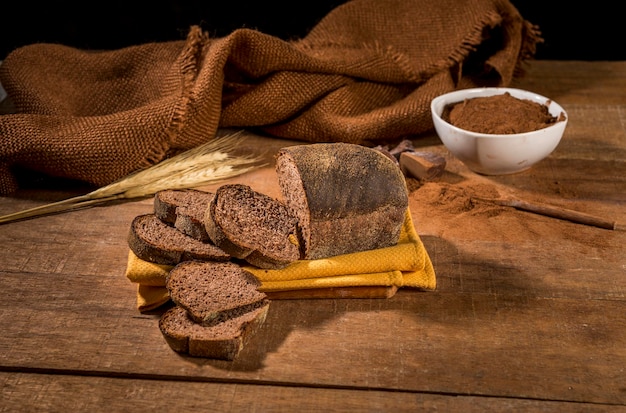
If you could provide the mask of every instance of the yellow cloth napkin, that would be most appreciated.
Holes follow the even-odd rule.
[[[410,213],[407,209],[398,244],[390,247],[341,255],[323,259],[298,261],[278,270],[266,270],[251,266],[244,267],[256,276],[261,282],[260,290],[267,292],[321,288],[363,286],[389,286],[419,288],[425,290],[434,290],[436,286],[436,277],[432,263],[424,246],[415,229]],[[126,275],[131,282],[138,284],[137,295],[137,306],[140,311],[148,311],[166,303],[169,299],[165,284],[165,278],[173,266],[150,263],[140,259],[131,251],[129,251]]]

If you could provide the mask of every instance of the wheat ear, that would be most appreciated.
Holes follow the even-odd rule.
[[[233,155],[232,153],[239,145],[244,137],[240,131],[232,134],[213,139],[207,143],[189,150],[146,169],[136,172],[122,179],[87,194],[6,215],[0,217],[0,224],[4,224],[19,220],[68,211],[104,203],[116,200],[138,198],[150,196],[161,190],[170,189],[184,189],[217,182],[246,173],[263,165],[261,161],[262,156],[253,156]]]

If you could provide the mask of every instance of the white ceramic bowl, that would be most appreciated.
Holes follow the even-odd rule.
[[[455,91],[437,97],[431,101],[431,111],[436,132],[447,149],[470,169],[475,172],[486,175],[499,175],[517,173],[529,168],[552,153],[558,145],[563,135],[568,119],[567,114],[559,104],[545,97],[529,91],[511,88],[475,88]],[[442,119],[442,113],[447,105],[473,98],[502,94],[508,91],[511,96],[521,99],[526,99],[546,105],[551,115],[559,117],[561,113],[565,115],[565,119],[540,130],[515,134],[487,134],[464,130],[454,126]]]

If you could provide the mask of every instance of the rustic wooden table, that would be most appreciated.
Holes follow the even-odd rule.
[[[425,202],[418,189],[411,195],[411,208],[417,229],[433,261],[439,279],[436,292],[400,290],[390,299],[275,300],[263,327],[234,362],[183,357],[169,349],[157,327],[158,314],[140,314],[135,307],[136,289],[124,276],[127,253],[126,235],[133,217],[151,211],[151,199],[120,203],[0,226],[0,411],[295,411],[513,411],[626,411],[626,232],[602,229],[517,211],[481,218],[490,228],[477,227],[470,237],[456,229],[479,218],[465,212],[449,220],[431,212],[438,204]],[[532,198],[543,197],[558,205],[626,222],[626,62],[581,62],[533,61],[527,76],[513,85],[553,98],[568,111],[570,122],[560,146],[549,158],[522,174],[481,179]],[[27,190],[0,200],[0,215],[21,210],[71,195],[71,190]],[[441,179],[456,183],[473,175],[447,153],[433,133],[415,140],[417,145],[446,155],[449,171]],[[237,179],[269,194],[277,193],[271,171],[264,170]],[[276,148],[286,142],[271,142]]]

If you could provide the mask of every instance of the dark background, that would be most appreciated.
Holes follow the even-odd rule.
[[[347,0],[324,0],[297,2],[224,0],[186,1],[101,1],[63,2],[35,2],[10,0],[11,8],[5,2],[0,10],[0,60],[17,47],[36,42],[51,42],[87,49],[114,49],[147,42],[183,39],[190,25],[199,24],[213,36],[223,36],[240,27],[252,28],[285,39],[301,38],[328,12]],[[539,26],[545,42],[538,46],[536,59],[575,60],[626,60],[625,35],[623,18],[618,2],[612,3],[606,0],[585,3],[555,0],[511,0],[525,19]]]

